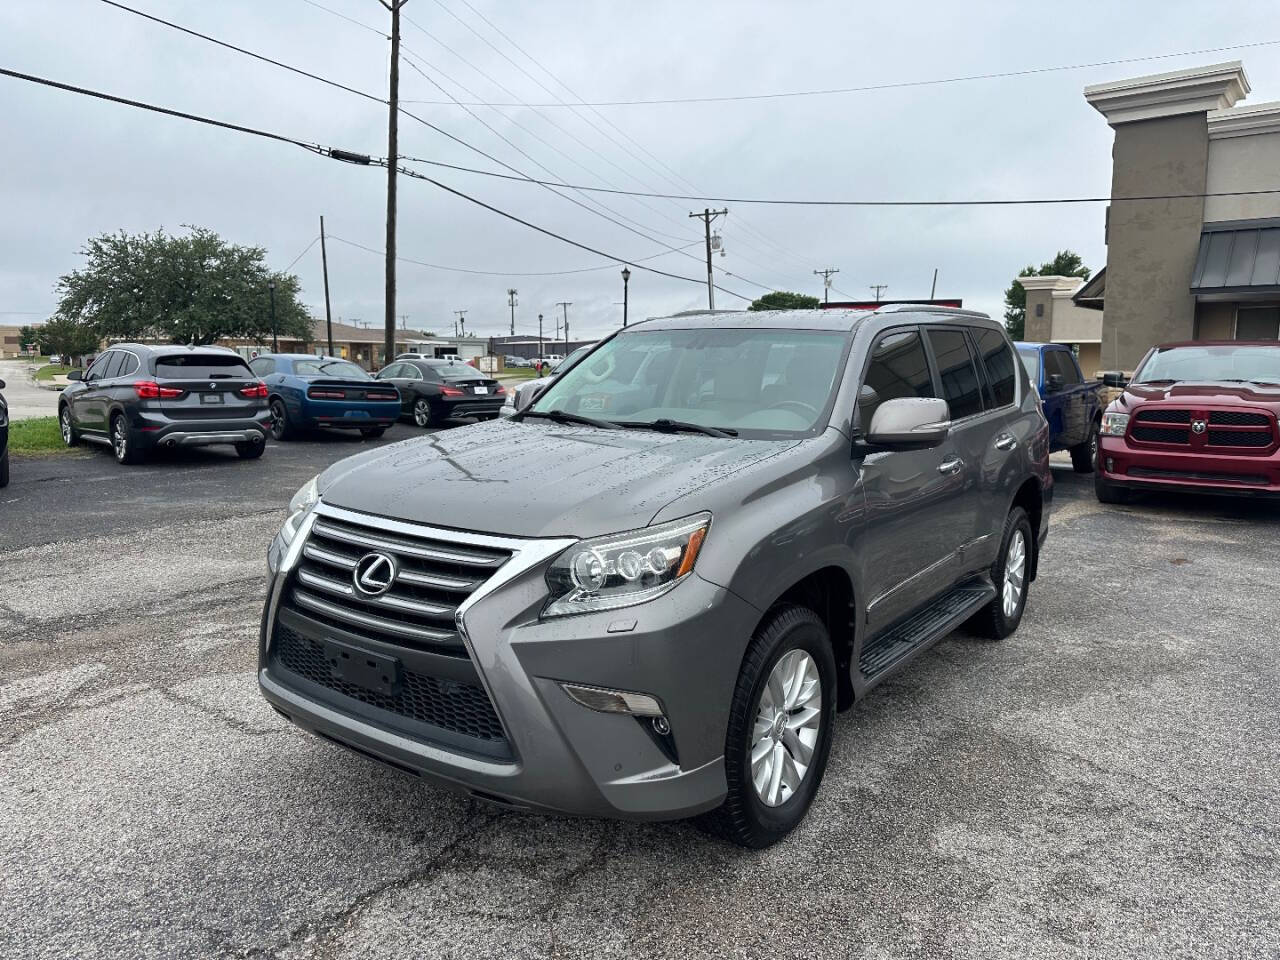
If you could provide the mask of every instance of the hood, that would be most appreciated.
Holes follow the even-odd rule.
[[[1269,406],[1280,413],[1280,386],[1218,381],[1187,381],[1173,384],[1129,384],[1120,400],[1124,406],[1134,406],[1142,403],[1163,402],[1186,405],[1204,404],[1209,405],[1230,405]]]
[[[407,521],[480,532],[527,537],[558,536],[588,537],[646,526],[667,503],[707,487],[795,446],[801,440],[749,440],[635,430],[609,430],[537,420],[524,422],[506,419],[437,433],[373,450],[337,463],[323,473],[318,483],[323,502],[344,508]]]

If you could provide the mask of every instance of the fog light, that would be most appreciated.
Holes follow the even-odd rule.
[[[1105,470],[1108,472],[1114,472],[1114,462],[1112,457],[1107,457],[1105,460]]]
[[[670,734],[671,730],[669,722],[665,717],[659,716],[652,719],[652,726],[655,732],[661,736],[666,736]]]
[[[561,687],[576,703],[599,712],[627,714],[637,716],[662,717],[665,712],[656,697],[641,693],[588,686],[562,682]]]

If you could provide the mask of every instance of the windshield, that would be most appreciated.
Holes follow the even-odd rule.
[[[620,424],[644,424],[667,420],[737,432],[745,436],[800,433],[814,431],[829,405],[838,371],[842,369],[850,337],[846,333],[809,330],[717,328],[628,332],[613,337],[557,379],[529,409],[534,413],[564,412]]]
[[[1137,383],[1166,381],[1241,381],[1280,383],[1280,345],[1255,345],[1217,344],[1213,345],[1183,346],[1154,350],[1136,373],[1132,382]]]
[[[317,358],[313,360],[307,359],[295,361],[294,370],[296,374],[306,376],[320,376],[362,380],[372,379],[371,375],[362,368],[352,362],[340,360],[326,360]]]
[[[1034,384],[1038,382],[1038,353],[1034,351],[1025,351],[1019,350],[1018,355],[1027,373],[1030,382]]]

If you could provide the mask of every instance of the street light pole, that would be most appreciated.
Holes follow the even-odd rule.
[[[623,317],[623,327],[626,328],[628,323],[628,292],[629,280],[631,273],[628,267],[624,266],[621,272],[624,283],[624,299],[623,304],[624,308]]]
[[[270,279],[268,283],[270,298],[271,321],[273,337],[273,353],[279,353],[278,338],[278,334],[276,320],[275,297],[275,292],[276,284],[274,279]]]
[[[514,308],[518,302],[517,297],[518,291],[514,288],[509,288],[507,292],[509,297],[509,305],[511,309],[511,315],[510,334],[513,338],[515,334],[514,323]]]

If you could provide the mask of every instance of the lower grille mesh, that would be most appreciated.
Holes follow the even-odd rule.
[[[340,695],[417,722],[491,743],[505,743],[506,735],[488,697],[482,688],[454,680],[427,676],[404,669],[400,692],[388,694],[368,689],[345,681],[335,674],[320,643],[303,636],[283,625],[277,625],[272,650],[280,665],[303,679]]]

